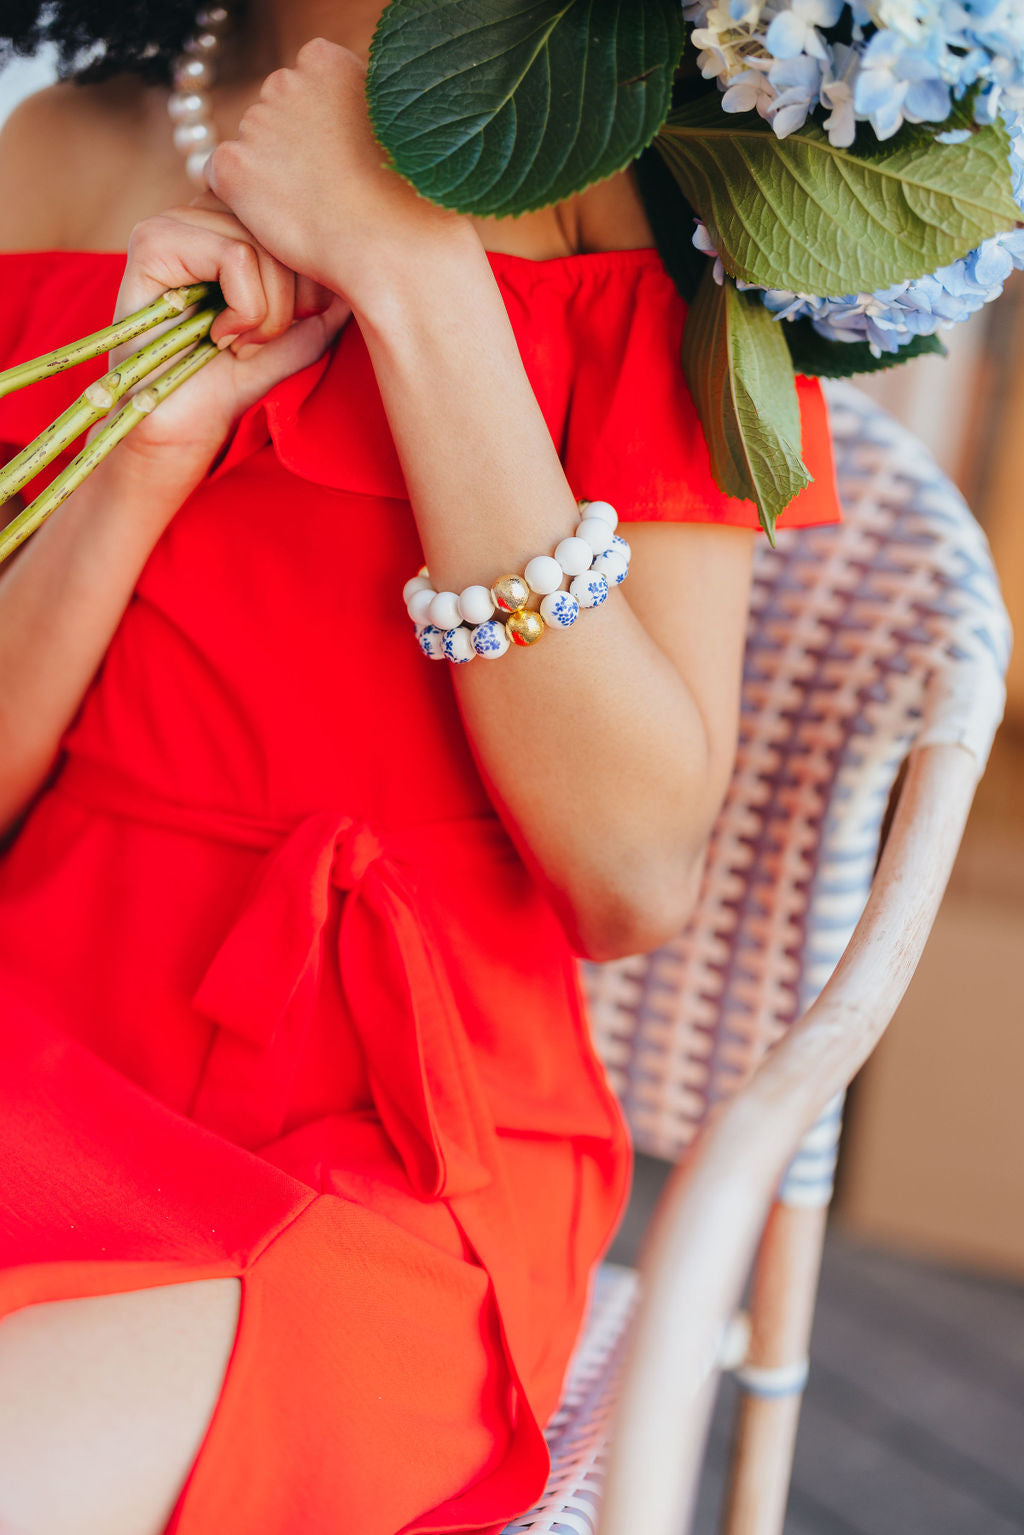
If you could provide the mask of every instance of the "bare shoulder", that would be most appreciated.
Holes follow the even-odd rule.
[[[43,88],[18,104],[0,130],[0,250],[102,248],[112,209],[118,207],[126,185],[135,183],[140,155],[161,142],[155,130],[167,120],[154,89],[131,75],[120,75],[88,85],[65,80]]]
[[[571,200],[579,252],[631,249],[654,245],[654,238],[637,185],[632,165],[591,186]]]

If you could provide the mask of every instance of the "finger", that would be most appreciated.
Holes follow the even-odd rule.
[[[295,318],[300,319],[325,312],[330,306],[335,297],[332,290],[305,275],[297,275],[295,292]]]
[[[142,221],[133,227],[128,242],[128,256],[115,318],[120,318],[149,301],[167,288],[203,281],[215,281],[227,242],[238,241],[252,245],[255,240],[234,215],[222,208],[176,207]]]
[[[209,258],[214,261],[215,271],[211,274],[220,285],[226,308],[217,317],[211,330],[211,338],[221,343],[226,336],[236,336],[259,327],[267,317],[268,303],[259,256],[251,243],[237,239],[225,240],[215,238],[209,249]]]
[[[266,315],[260,325],[241,334],[237,344],[264,344],[283,334],[294,320],[296,274],[256,243],[254,248],[258,260],[262,284],[267,306]]]

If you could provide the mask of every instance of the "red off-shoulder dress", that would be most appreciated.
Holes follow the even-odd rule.
[[[595,1268],[623,1214],[632,1163],[627,1129],[590,1041],[570,943],[497,819],[468,750],[446,664],[421,655],[400,596],[422,559],[413,514],[364,340],[351,322],[323,358],[277,386],[241,419],[220,459],[156,544],[102,664],[63,740],[56,770],[0,861],[0,1316],[26,1304],[220,1276],[242,1279],[240,1323],[220,1397],[167,1535],[377,1535],[498,1530],[540,1496],[550,1466],[542,1429],[556,1406]],[[490,256],[533,387],[575,495],[612,500],[623,519],[757,524],[752,507],[718,492],[678,358],[685,308],[653,249],[536,260]],[[109,322],[125,259],[121,253],[51,252],[0,256],[0,367],[36,355]],[[800,382],[805,454],[816,479],[784,516],[788,527],[838,520],[825,410],[817,384]],[[0,443],[9,458],[104,368],[99,359],[0,402]]]

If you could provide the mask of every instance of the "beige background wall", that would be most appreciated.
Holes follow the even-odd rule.
[[[848,1105],[835,1209],[837,1220],[849,1231],[888,1245],[994,1273],[1024,1278],[1024,730],[1024,282],[1018,273],[1001,301],[950,334],[951,356],[946,362],[927,359],[893,371],[867,387],[924,438],[961,487],[989,536],[1018,640],[1010,670],[1007,715],[978,795],[949,892],[915,981],[889,1032],[852,1087]]]

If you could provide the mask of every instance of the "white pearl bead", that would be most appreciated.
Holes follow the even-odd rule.
[[[607,523],[614,532],[618,522],[618,514],[608,501],[591,501],[584,504],[581,514],[584,519],[599,518]]]
[[[502,656],[510,649],[511,641],[504,624],[496,621],[486,621],[475,627],[472,632],[472,641],[475,652],[482,657],[492,659]]]
[[[168,99],[168,112],[174,123],[198,121],[208,116],[208,100],[204,94],[196,92],[173,92]]]
[[[206,186],[204,173],[206,165],[213,151],[208,148],[200,148],[189,154],[186,160],[186,171],[191,180],[201,186]]]
[[[561,585],[565,572],[557,559],[550,556],[539,555],[531,559],[525,567],[524,578],[531,591],[539,595],[546,595],[556,592]]]
[[[450,591],[444,591],[434,595],[429,608],[429,622],[444,630],[452,630],[458,627],[462,621],[458,606],[458,595]]]
[[[601,605],[607,598],[609,589],[606,577],[599,572],[590,571],[574,578],[569,587],[570,594],[575,597],[581,608],[591,608]]]
[[[630,545],[627,540],[617,533],[610,548],[620,553],[628,565],[631,559],[632,550]]]
[[[480,625],[491,619],[494,611],[494,605],[489,588],[479,583],[467,587],[459,594],[458,608],[462,618],[467,624]]]
[[[628,572],[628,563],[620,553],[612,548],[596,557],[592,570],[604,575],[608,581],[609,585],[618,585],[624,580]]]
[[[184,46],[185,53],[194,56],[211,57],[219,50],[221,41],[214,33],[207,31],[201,31],[188,39]]]
[[[603,519],[586,517],[580,522],[575,531],[575,536],[588,544],[596,554],[601,554],[610,547],[614,535],[613,531]]]
[[[174,85],[182,92],[193,91],[197,88],[209,87],[213,82],[213,72],[210,61],[204,58],[183,55],[179,58],[174,71]]]
[[[423,653],[431,659],[444,660],[444,635],[433,625],[417,625],[416,632],[418,642]]]
[[[217,30],[226,26],[229,18],[229,12],[225,7],[216,5],[201,9],[196,16],[196,25],[205,30]]]
[[[412,595],[407,601],[407,610],[414,623],[425,624],[429,622],[429,613],[432,602],[436,594],[429,584]]]
[[[554,552],[554,558],[566,575],[572,577],[583,573],[590,568],[594,557],[594,551],[590,544],[577,537],[568,537],[559,543]]]
[[[444,652],[449,661],[458,664],[463,664],[475,658],[476,652],[473,643],[471,630],[461,625],[445,632],[443,640]]]
[[[178,124],[173,131],[173,140],[178,150],[186,154],[194,150],[203,149],[209,152],[215,145],[215,135],[212,125],[206,121],[194,121]]]
[[[189,175],[189,180],[201,187],[206,186],[206,162],[213,153],[213,149],[193,149],[186,161],[184,168]]]
[[[403,587],[403,601],[408,605],[409,601],[417,592],[432,589],[429,577],[422,575],[416,575],[408,580]]]
[[[544,597],[539,606],[540,613],[547,627],[564,629],[570,627],[578,618],[580,607],[578,600],[571,592],[558,591]]]

